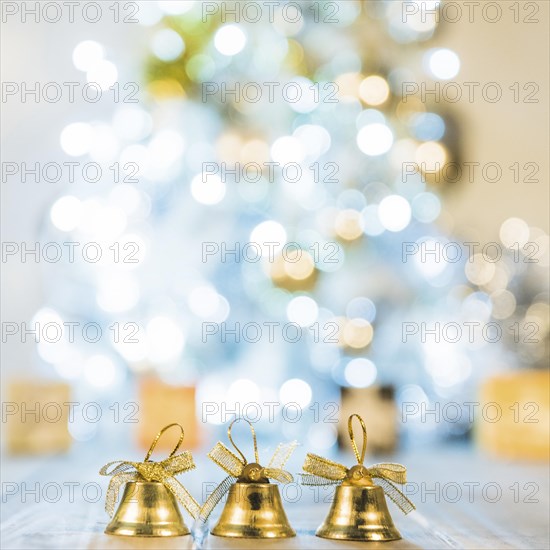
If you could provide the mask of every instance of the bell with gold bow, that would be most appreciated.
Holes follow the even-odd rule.
[[[244,455],[234,442],[231,434],[232,426],[242,418],[235,418],[228,427],[228,438],[238,455],[234,453],[219,441],[207,456],[225,471],[228,475],[209,496],[199,513],[199,519],[204,523],[223,496],[228,492],[227,500],[218,522],[211,531],[213,535],[225,537],[256,538],[279,538],[292,537],[296,534],[288,522],[277,485],[270,483],[270,479],[283,483],[293,482],[293,476],[283,468],[298,443],[279,444],[266,468],[260,465],[255,431],[251,423],[245,419],[251,429],[254,451],[254,462],[249,463]]]
[[[106,476],[112,476],[107,491],[105,508],[112,519],[104,532],[113,535],[152,537],[165,537],[186,535],[190,533],[182,518],[177,502],[181,503],[193,518],[198,517],[199,505],[180,482],[173,476],[196,468],[189,450],[175,455],[184,439],[184,430],[179,424],[173,423],[165,427],[157,434],[143,462],[117,461],[106,464],[99,473]],[[168,458],[159,463],[149,459],[158,441],[164,432],[174,426],[178,426],[181,432],[178,442]],[[125,483],[125,487],[118,510],[114,513],[120,488]]]
[[[368,467],[364,466],[367,438],[366,426],[362,418],[354,413],[348,420],[348,430],[351,442],[358,464],[350,468],[308,452],[303,468],[306,474],[302,474],[302,483],[306,485],[337,485],[331,508],[325,520],[316,532],[317,536],[330,539],[372,541],[388,541],[401,539],[401,535],[394,525],[386,503],[384,494],[391,498],[405,514],[415,509],[414,505],[393,483],[406,483],[406,468],[400,464],[390,463],[381,463]],[[362,450],[359,454],[353,431],[352,422],[355,417],[359,420],[363,435]],[[378,480],[376,485],[372,479]]]

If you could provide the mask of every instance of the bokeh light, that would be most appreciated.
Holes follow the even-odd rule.
[[[364,79],[359,86],[359,93],[362,100],[369,105],[377,106],[383,104],[388,99],[390,90],[387,82],[383,77],[376,75],[371,75]]]
[[[177,32],[171,29],[161,29],[153,36],[152,45],[153,53],[160,59],[164,61],[172,61],[178,58],[183,53],[185,45],[183,40]]]
[[[247,39],[245,34],[239,26],[235,24],[229,24],[221,27],[216,33],[214,39],[214,43],[217,50],[224,55],[229,56],[233,56],[237,54],[245,47]]]
[[[103,90],[107,90],[117,82],[118,76],[118,71],[116,66],[112,62],[105,60],[100,60],[87,70],[86,77],[88,83],[95,83]]]
[[[89,384],[98,388],[102,388],[110,386],[116,381],[116,368],[112,359],[107,356],[98,354],[92,356],[85,362],[84,369],[84,377]]]
[[[430,141],[421,144],[417,149],[415,155],[415,160],[421,171],[428,175],[430,177],[434,177],[432,173],[435,172],[441,171],[447,160],[447,153],[444,146],[437,142]]]
[[[74,196],[66,195],[57,200],[52,206],[50,210],[50,217],[53,224],[62,231],[71,231],[76,228],[79,222],[81,213],[81,201]]]
[[[379,205],[378,214],[380,222],[384,228],[395,233],[401,231],[407,227],[411,219],[411,206],[405,198],[399,195],[390,195],[382,200]]]
[[[261,251],[262,256],[270,256],[274,251],[277,252],[286,244],[287,238],[286,230],[284,228],[281,224],[272,220],[267,220],[257,225],[252,231],[250,235],[249,242],[255,244]]]
[[[448,80],[454,77],[459,73],[460,67],[460,60],[457,54],[451,50],[446,48],[441,48],[439,49],[431,50],[426,53],[425,58],[430,73],[437,79]]]
[[[65,153],[71,156],[81,156],[87,153],[91,145],[93,132],[90,124],[77,122],[79,123],[72,123],[64,127],[60,136],[60,143],[62,148]]]
[[[443,118],[437,114],[433,113],[416,113],[411,116],[410,124],[412,132],[415,138],[424,141],[436,141],[440,139],[444,136],[446,127]]]
[[[357,144],[362,152],[369,156],[376,156],[381,155],[389,151],[393,143],[393,134],[389,127],[384,124],[378,123],[369,124],[361,128],[357,135]]]
[[[77,44],[73,51],[72,59],[75,66],[78,69],[85,72],[90,70],[98,63],[103,60],[105,52],[103,46],[97,42],[92,40],[86,40]]]
[[[363,388],[372,385],[376,379],[377,375],[377,370],[375,364],[371,361],[365,358],[355,358],[348,362],[344,370],[344,377],[347,383],[352,387]]]
[[[341,333],[342,342],[346,346],[355,349],[361,349],[366,347],[371,343],[373,336],[373,329],[371,324],[367,320],[360,318],[345,320]]]
[[[308,383],[301,379],[293,378],[283,383],[279,391],[279,397],[282,404],[286,404],[293,403],[298,405],[302,409],[306,408],[310,403],[312,398],[312,389]]]
[[[523,219],[512,217],[503,222],[500,228],[500,238],[503,244],[508,248],[517,247],[522,247],[529,241],[530,233],[528,224]]]
[[[293,162],[301,163],[304,159],[304,148],[301,142],[296,137],[288,136],[284,136],[275,140],[271,148],[271,156],[274,161],[284,165]]]
[[[357,210],[349,209],[339,211],[336,217],[334,227],[336,235],[341,238],[347,241],[352,241],[360,237],[363,233],[363,227],[361,214]]]
[[[214,174],[207,174],[209,175],[198,174],[191,180],[191,193],[194,199],[198,202],[205,205],[215,205],[222,201],[226,193],[226,185],[218,175]]]
[[[307,296],[298,296],[290,301],[287,307],[287,317],[290,322],[294,322],[303,327],[309,326],[317,320],[319,311],[317,303],[311,298]]]
[[[146,327],[147,343],[147,356],[150,361],[154,363],[159,364],[172,361],[178,358],[185,344],[185,338],[182,330],[178,324],[172,319],[164,316],[156,316],[148,322]]]
[[[491,280],[495,273],[495,263],[490,261],[481,253],[476,253],[470,257],[468,261],[465,265],[465,274],[469,281],[477,285],[482,285],[486,284]]]

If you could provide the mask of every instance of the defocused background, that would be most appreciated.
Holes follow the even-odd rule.
[[[105,3],[98,23],[87,22],[77,8],[74,24],[47,12],[21,19],[25,3],[4,3],[2,43],[2,180],[3,302],[2,383],[4,452],[21,455],[91,448],[99,464],[119,457],[98,442],[125,448],[147,445],[161,426],[175,419],[185,425],[187,446],[209,448],[235,413],[249,414],[265,443],[297,438],[306,450],[328,455],[338,452],[338,419],[356,411],[365,415],[372,451],[384,452],[464,441],[504,458],[548,460],[548,271],[549,259],[548,218],[548,2],[497,3],[470,16],[463,2],[418,2],[280,2],[271,15],[265,5],[232,15],[232,2],[155,2]],[[22,92],[38,85],[38,96]]]

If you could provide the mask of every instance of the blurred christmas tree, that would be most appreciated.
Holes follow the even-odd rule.
[[[164,2],[140,4],[142,23],[150,25],[150,55],[146,65],[147,100],[117,107],[111,124],[90,124],[93,140],[104,145],[81,152],[108,167],[114,160],[127,170],[137,166],[139,181],[97,187],[90,195],[69,199],[82,216],[76,227],[63,226],[59,201],[52,209],[53,231],[68,230],[77,238],[120,242],[127,254],[139,249],[138,263],[72,265],[60,275],[65,297],[54,296],[50,303],[63,318],[94,319],[103,326],[136,327],[139,343],[115,341],[115,329],[101,356],[114,372],[139,374],[152,371],[168,381],[197,381],[200,399],[226,403],[228,409],[251,402],[294,402],[307,409],[314,402],[338,401],[340,386],[366,387],[374,383],[395,383],[401,400],[451,399],[481,374],[474,366],[490,370],[502,360],[501,346],[485,346],[477,341],[435,346],[417,339],[404,339],[404,324],[472,320],[486,323],[491,317],[492,305],[511,279],[488,277],[483,257],[464,274],[465,262],[423,261],[420,254],[403,254],[445,242],[449,216],[442,213],[439,169],[459,157],[456,132],[444,103],[428,104],[416,96],[403,96],[403,84],[454,78],[461,65],[455,52],[429,46],[438,24],[414,8],[415,2],[351,1],[282,2],[268,9],[265,3]],[[330,424],[287,423],[285,436],[307,438],[314,449],[329,446],[336,440]],[[101,230],[86,221],[95,216],[103,220]]]

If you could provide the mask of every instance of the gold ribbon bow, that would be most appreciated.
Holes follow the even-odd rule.
[[[173,423],[164,427],[156,436],[143,462],[119,461],[111,462],[102,467],[99,473],[105,476],[113,476],[109,484],[106,496],[105,508],[109,516],[113,516],[119,493],[120,486],[130,481],[153,481],[160,482],[170,491],[185,508],[193,518],[197,517],[200,508],[197,502],[179,481],[175,479],[175,475],[194,469],[195,465],[191,453],[187,450],[175,456],[184,438],[184,429],[177,423]],[[168,458],[160,462],[156,462],[149,460],[152,453],[158,441],[164,432],[174,426],[178,426],[181,432],[178,442]]]
[[[366,484],[371,484],[371,478],[376,478],[378,484],[389,498],[406,514],[415,509],[414,504],[393,483],[406,484],[406,469],[403,465],[395,463],[383,463],[375,464],[369,467],[364,466],[367,438],[366,426],[362,418],[357,414],[352,414],[348,420],[348,430],[351,442],[358,464],[350,468],[314,454],[308,453],[303,466],[303,470],[309,473],[301,474],[303,485],[336,485],[346,481],[357,483],[362,481]],[[354,417],[358,419],[362,428],[363,438],[361,454],[358,449],[353,432],[352,422]]]
[[[282,483],[289,483],[293,481],[293,476],[283,468],[298,444],[296,441],[285,444],[279,444],[274,453],[267,467],[260,466],[255,429],[249,420],[238,417],[231,422],[228,428],[228,438],[239,456],[234,453],[221,442],[217,443],[207,456],[225,471],[228,475],[216,488],[210,495],[201,509],[199,515],[199,520],[205,522],[222,497],[226,494],[233,483],[238,482],[248,482],[267,483],[270,478]],[[244,455],[234,442],[231,433],[233,425],[240,420],[246,421],[249,425],[252,433],[255,462],[249,463]]]

